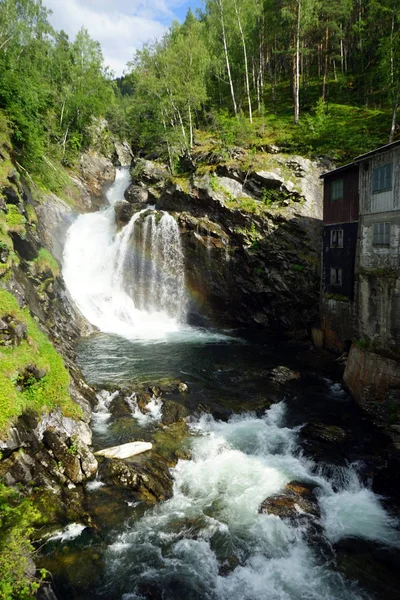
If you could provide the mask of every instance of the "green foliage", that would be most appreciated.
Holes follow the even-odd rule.
[[[304,271],[305,267],[304,265],[296,264],[292,264],[291,267],[292,271],[299,272],[300,272]]]
[[[22,340],[18,346],[12,347],[0,347],[0,435],[5,433],[13,419],[22,414],[25,409],[30,408],[38,412],[53,410],[60,407],[64,414],[73,417],[81,416],[81,410],[71,399],[69,395],[70,377],[61,357],[55,350],[45,334],[39,328],[27,309],[20,309],[14,297],[4,290],[0,290],[0,319],[6,315],[11,315],[18,321],[27,325],[27,339]],[[40,379],[28,382],[24,387],[18,386],[20,376],[29,365],[34,365],[46,374]]]
[[[245,116],[242,112],[236,117],[229,114],[227,110],[221,110],[214,115],[214,122],[212,129],[218,136],[224,146],[228,149],[235,145],[246,146],[251,138],[252,129]]]
[[[61,161],[67,165],[71,165],[78,153],[90,144],[89,127],[94,117],[100,117],[113,102],[114,96],[110,73],[104,66],[100,46],[90,38],[86,30],[82,29],[77,35],[74,42],[70,42],[66,34],[55,32],[48,22],[49,13],[40,0],[4,0],[0,5],[0,100],[0,142],[11,136],[16,159],[41,186],[56,191],[62,186],[63,182],[48,158],[53,162]]]
[[[39,520],[40,515],[28,498],[24,498],[21,494],[7,487],[0,483],[0,600],[33,600],[35,591],[39,588],[38,580],[32,580],[32,576],[29,572],[30,561],[34,550],[29,538],[33,532],[33,525]]]

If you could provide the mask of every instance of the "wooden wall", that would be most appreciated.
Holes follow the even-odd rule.
[[[359,166],[352,166],[342,171],[336,172],[331,175],[326,176],[324,180],[324,200],[323,219],[324,225],[352,222],[358,221],[359,213],[359,196],[358,192],[359,178]],[[343,179],[343,199],[339,200],[331,200],[331,182]]]

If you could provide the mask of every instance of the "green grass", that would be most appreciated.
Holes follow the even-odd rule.
[[[317,94],[315,101],[302,109],[300,116],[300,125],[295,125],[293,118],[293,110],[291,102],[280,102],[276,115],[271,108],[264,110],[264,114],[259,114],[255,111],[252,125],[242,116],[238,119],[225,113],[219,114],[216,125],[211,133],[221,147],[226,148],[238,145],[256,153],[267,145],[274,144],[281,148],[283,152],[300,154],[311,158],[320,155],[329,156],[339,164],[343,164],[355,157],[387,142],[390,125],[390,110],[385,110],[361,108],[350,104],[331,103],[327,104],[317,100]],[[196,131],[196,139],[199,143],[196,151],[209,151],[211,143],[207,133]]]
[[[46,271],[51,271],[53,277],[57,277],[60,273],[60,268],[58,263],[51,253],[47,250],[43,248],[40,248],[38,256],[34,261],[37,268],[38,273],[41,274],[46,273]]]
[[[0,318],[10,314],[18,321],[27,324],[27,339],[22,341],[19,346],[13,347],[0,346],[0,436],[5,435],[11,423],[28,408],[32,409],[38,412],[49,411],[60,408],[65,415],[76,418],[81,417],[81,409],[70,399],[69,390],[70,377],[61,357],[56,351],[46,336],[39,328],[27,309],[20,309],[15,298],[8,292],[0,289]],[[45,376],[22,389],[17,388],[19,376],[27,366],[32,364],[45,372]]]

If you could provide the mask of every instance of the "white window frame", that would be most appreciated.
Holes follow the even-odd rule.
[[[372,194],[379,194],[388,191],[392,190],[393,186],[393,166],[391,162],[382,166],[375,167],[372,172]]]
[[[331,267],[330,272],[330,285],[338,286],[342,286],[343,284],[343,273],[342,268]]]
[[[343,178],[341,179],[335,180],[331,182],[331,200],[333,201],[342,200],[344,197],[344,180]]]
[[[378,223],[373,223],[372,230],[372,244],[375,246],[390,246],[390,234],[391,232],[390,223],[386,222],[382,222]]]
[[[343,232],[344,234],[343,229],[335,229],[330,231],[330,247],[333,248],[343,248],[343,239],[344,237]]]

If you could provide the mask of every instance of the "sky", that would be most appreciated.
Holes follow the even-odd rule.
[[[88,29],[90,36],[101,44],[105,61],[111,68],[117,77],[122,75],[128,61],[132,59],[135,50],[140,49],[145,42],[154,40],[162,36],[174,20],[183,21],[190,6],[193,11],[202,5],[202,0],[43,0],[44,5],[54,13],[49,17],[51,23],[56,30],[64,30],[72,41],[82,25]]]

